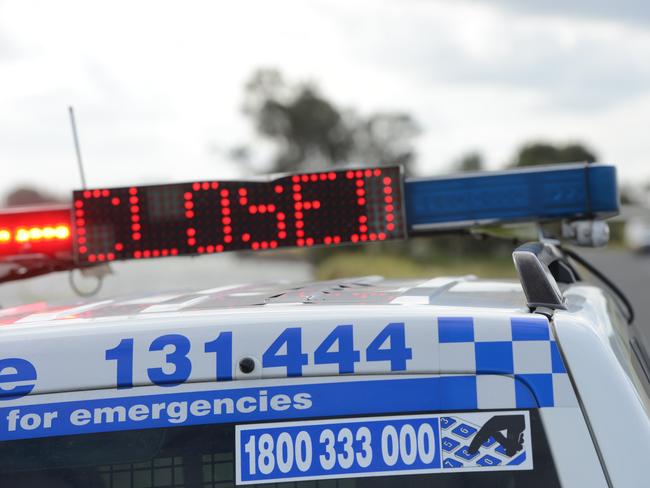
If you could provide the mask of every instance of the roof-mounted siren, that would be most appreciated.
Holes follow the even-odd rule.
[[[414,235],[492,225],[508,224],[522,222],[543,222],[556,221],[565,222],[563,237],[571,239],[579,246],[600,246],[606,243],[608,236],[607,224],[598,221],[618,214],[618,197],[615,166],[606,164],[574,163],[519,169],[488,173],[478,173],[429,178],[405,180],[406,213],[409,235]]]

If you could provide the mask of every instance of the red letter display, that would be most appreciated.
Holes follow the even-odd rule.
[[[305,247],[404,238],[405,234],[400,167],[385,167],[291,175],[268,181],[217,181],[74,191],[75,256],[78,263],[209,253],[245,249],[260,250],[294,246]]]

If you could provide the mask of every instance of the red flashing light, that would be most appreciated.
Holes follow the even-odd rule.
[[[57,205],[51,208],[24,208],[5,211],[0,212],[0,257],[25,254],[43,254],[52,256],[58,259],[71,259],[72,253],[72,238],[71,217],[74,209],[65,206]],[[83,213],[82,206],[75,205],[76,211]]]
[[[22,243],[38,241],[59,240],[68,240],[70,237],[70,229],[69,225],[62,224],[55,227],[54,226],[19,228],[15,231],[14,238],[17,243]]]

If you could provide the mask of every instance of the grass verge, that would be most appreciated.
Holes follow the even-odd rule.
[[[374,253],[370,254],[360,253],[341,253],[325,259],[315,267],[315,277],[320,280],[327,280],[353,276],[380,275],[389,278],[430,278],[447,275],[454,276],[471,274],[484,278],[515,278],[516,274],[512,260],[508,257],[493,258],[486,256],[448,257],[441,256],[432,259],[430,263],[416,261],[404,256]]]

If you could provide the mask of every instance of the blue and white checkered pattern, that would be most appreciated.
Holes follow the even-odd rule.
[[[575,395],[556,343],[551,333],[548,321],[543,317],[512,317],[495,315],[487,317],[437,317],[441,372],[476,373],[477,405],[479,409],[500,408],[507,405],[518,408],[573,406],[577,404]]]

